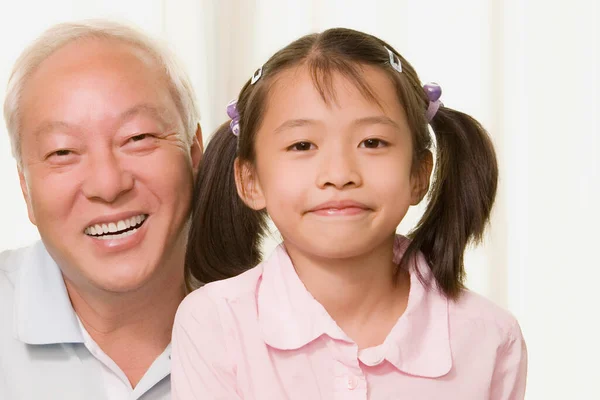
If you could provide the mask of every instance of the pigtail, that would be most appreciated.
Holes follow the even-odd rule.
[[[192,212],[192,221],[188,241],[186,257],[186,276],[196,279],[202,284],[235,276],[258,264],[261,257],[261,237],[266,227],[264,212],[255,211],[246,206],[238,195],[235,182],[234,162],[237,155],[237,137],[232,133],[229,121],[220,126],[209,142],[200,165],[194,192],[194,202]]]
[[[412,240],[402,261],[407,263],[419,250],[423,253],[431,268],[434,277],[440,289],[450,298],[457,298],[464,287],[464,251],[470,241],[479,242],[487,225],[496,194],[498,175],[497,161],[493,145],[485,129],[473,118],[463,113],[447,108],[441,107],[431,123],[437,142],[436,168],[428,206],[422,218],[416,227],[409,235]]]

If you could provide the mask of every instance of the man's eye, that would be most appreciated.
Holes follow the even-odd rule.
[[[313,144],[309,142],[303,141],[304,142],[299,142],[295,143],[289,147],[288,146],[288,150],[295,151],[304,151],[311,150],[315,147],[314,146]]]
[[[74,153],[70,150],[66,149],[58,149],[60,150],[56,150],[48,154],[46,158],[57,157],[65,157],[73,154]]]
[[[77,151],[68,149],[60,149],[52,151],[45,156],[45,160],[51,164],[56,165],[67,165],[72,163],[76,161]]]
[[[138,142],[143,140],[152,135],[145,133],[143,134],[141,134],[133,136],[130,139],[134,142]]]
[[[360,147],[369,148],[376,148],[383,147],[387,146],[388,143],[380,139],[367,139],[362,142],[361,141]]]

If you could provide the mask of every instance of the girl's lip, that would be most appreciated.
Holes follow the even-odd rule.
[[[330,213],[335,211],[336,212],[342,213],[342,212],[355,214],[359,212],[364,211],[370,210],[370,207],[362,203],[351,200],[338,200],[336,201],[330,201],[322,203],[310,209],[309,212],[317,213],[322,211]]]
[[[322,216],[351,216],[360,214],[368,211],[368,209],[361,207],[356,207],[348,206],[350,207],[334,208],[336,207],[328,208],[320,208],[311,212],[314,214]]]

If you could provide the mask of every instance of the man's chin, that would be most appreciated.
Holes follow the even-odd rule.
[[[137,265],[112,263],[111,268],[98,268],[87,276],[88,284],[98,290],[109,293],[122,294],[134,292],[139,290],[149,284],[152,280],[153,272],[156,268],[152,268],[138,263]]]
[[[134,293],[140,290],[147,285],[148,280],[122,280],[118,281],[113,281],[93,282],[92,284],[103,292],[117,295],[118,294],[123,294]]]

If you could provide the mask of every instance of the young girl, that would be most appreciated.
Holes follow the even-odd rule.
[[[484,129],[471,117],[440,104],[441,89],[436,84],[422,86],[413,68],[388,44],[373,36],[346,29],[334,29],[300,38],[272,56],[242,89],[238,101],[227,106],[231,121],[221,126],[208,146],[197,185],[196,202],[188,250],[188,272],[203,283],[211,282],[187,297],[179,309],[174,326],[172,381],[174,399],[461,399],[523,399],[525,389],[526,350],[518,323],[510,314],[464,288],[463,253],[468,242],[481,239],[496,194],[497,167],[494,149]],[[394,233],[410,206],[418,204],[428,192],[433,162],[428,124],[436,135],[436,168],[426,213],[407,239]],[[260,262],[260,240],[268,214],[284,239],[268,260],[233,278],[217,281],[238,274]]]

